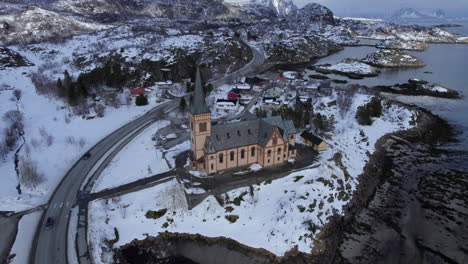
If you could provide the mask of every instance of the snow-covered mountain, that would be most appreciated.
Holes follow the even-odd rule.
[[[249,4],[259,4],[273,9],[280,15],[284,15],[289,14],[293,11],[297,9],[297,7],[293,2],[292,0],[224,0],[225,2],[230,3],[242,5]]]
[[[445,19],[446,17],[445,13],[444,11],[439,9],[435,10],[425,11],[418,10],[411,8],[403,8],[393,13],[389,18],[393,20],[411,20],[432,19]]]
[[[95,23],[82,21],[72,17],[68,17],[54,12],[37,7],[29,7],[26,10],[14,15],[4,15],[0,16],[0,43],[6,44],[9,43],[19,43],[35,42],[56,37],[61,38],[80,33],[102,30],[110,28],[112,26]]]
[[[312,24],[319,24],[324,25],[328,24],[332,25],[335,24],[334,15],[332,11],[328,8],[322,5],[313,3],[307,5],[300,9],[295,10],[286,17],[291,25],[297,27],[301,25],[308,26]]]

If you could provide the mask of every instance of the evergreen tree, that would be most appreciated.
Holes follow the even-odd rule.
[[[143,106],[148,104],[148,100],[146,96],[141,94],[137,96],[135,102],[137,106]]]
[[[57,90],[57,95],[62,98],[65,97],[65,93],[66,94],[64,90],[63,84],[61,78],[58,78],[56,86]]]
[[[184,97],[183,96],[180,100],[180,102],[179,106],[181,111],[184,112],[185,112],[187,105],[186,106],[186,101]]]

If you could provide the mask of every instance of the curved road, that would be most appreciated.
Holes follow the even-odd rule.
[[[88,160],[81,159],[70,169],[54,192],[49,202],[49,206],[43,215],[41,222],[38,227],[32,249],[29,262],[37,264],[67,263],[67,238],[68,220],[70,209],[76,205],[81,185],[86,179],[91,170],[100,159],[115,145],[129,134],[150,122],[156,119],[158,111],[177,103],[178,101],[174,100],[161,105],[154,108],[141,117],[120,128],[108,136],[98,143],[90,150],[91,156]],[[54,227],[49,230],[44,229],[45,220],[51,216],[55,221]]]
[[[133,133],[137,134],[140,129],[155,121],[158,116],[158,112],[177,107],[179,100],[172,100],[156,107],[149,111],[144,115],[120,128],[105,138],[90,149],[91,157],[87,160],[82,159],[75,163],[72,168],[68,171],[54,192],[49,202],[49,206],[44,213],[35,235],[29,259],[29,263],[40,264],[51,264],[55,263],[60,264],[68,263],[67,254],[67,234],[70,210],[76,205],[79,198],[80,188],[83,182],[87,180],[89,174],[92,173],[93,169],[102,162],[102,158],[112,152],[114,147],[132,136]],[[218,86],[230,79],[245,75],[254,70],[256,66],[262,64],[266,58],[255,48],[249,45],[251,47],[254,57],[246,66],[230,74],[211,82],[214,86]],[[44,229],[44,225],[48,217],[55,218],[55,223],[53,228],[49,230]],[[86,257],[84,261],[79,257],[81,262],[86,262],[90,258]]]

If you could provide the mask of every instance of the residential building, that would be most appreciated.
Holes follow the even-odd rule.
[[[327,146],[327,143],[322,139],[311,133],[307,131],[305,131],[300,135],[302,140],[302,141],[310,146],[315,150],[317,151],[321,151],[326,150]]]

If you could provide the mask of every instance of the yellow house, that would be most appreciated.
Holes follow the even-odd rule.
[[[238,122],[214,125],[211,124],[211,113],[206,105],[201,82],[201,77],[199,71],[197,70],[196,82],[193,100],[189,107],[190,124],[191,156],[192,167],[199,169],[206,170],[209,174],[218,172],[224,170],[248,165],[257,163],[264,167],[267,167],[284,163],[288,161],[288,159],[296,156],[295,139],[296,128],[291,120],[284,120],[280,117],[272,117],[261,119],[255,118]]]
[[[317,151],[321,151],[326,150],[327,146],[327,144],[325,141],[311,133],[307,131],[305,131],[300,135],[302,140],[302,141],[310,146],[315,150]]]

